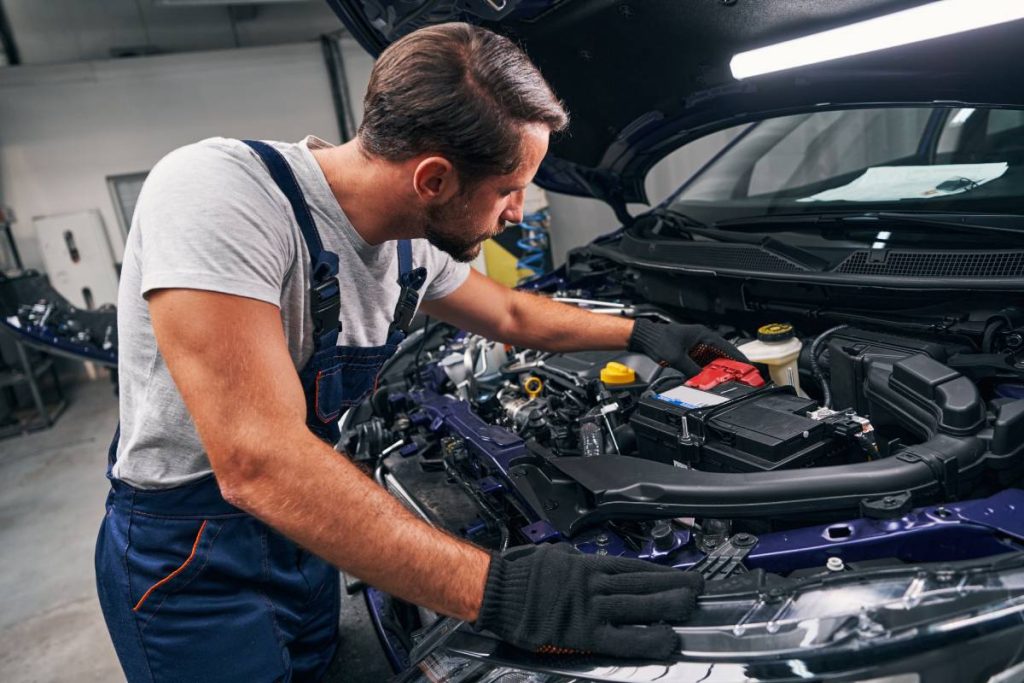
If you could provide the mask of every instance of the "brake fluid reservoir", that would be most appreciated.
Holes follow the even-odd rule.
[[[772,323],[758,328],[758,339],[744,344],[737,348],[752,362],[761,363],[768,366],[771,379],[777,385],[786,385],[793,386],[799,396],[806,397],[799,384],[798,361],[802,344],[796,337],[792,325],[784,323]]]

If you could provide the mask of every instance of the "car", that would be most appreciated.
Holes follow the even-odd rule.
[[[539,294],[611,315],[703,323],[745,350],[753,365],[705,358],[702,373],[690,379],[630,352],[545,353],[511,347],[429,321],[403,344],[372,396],[344,416],[342,447],[403,503],[431,523],[493,551],[528,543],[566,543],[585,553],[628,556],[703,574],[708,585],[690,622],[677,625],[682,650],[664,662],[620,661],[579,653],[530,653],[371,588],[364,592],[379,639],[401,681],[792,681],[797,680],[1010,681],[1024,672],[1024,298],[1024,93],[1020,21],[740,79],[729,69],[734,55],[922,5],[904,0],[821,0],[817,2],[533,0],[328,0],[353,35],[373,54],[416,27],[451,20],[474,22],[511,36],[532,56],[574,116],[570,132],[554,140],[535,181],[550,191],[600,199],[612,207],[621,225],[595,226],[607,234],[571,252],[560,269],[522,285]],[[644,181],[661,160],[711,135],[727,141],[702,168],[650,209]]]

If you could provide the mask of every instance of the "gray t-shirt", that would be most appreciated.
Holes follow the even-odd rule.
[[[140,194],[125,251],[118,301],[121,436],[114,476],[142,489],[166,488],[192,481],[211,472],[209,462],[188,412],[157,347],[144,294],[156,289],[181,288],[208,290],[265,301],[280,308],[288,348],[297,371],[312,353],[312,322],[309,310],[309,256],[289,202],[271,179],[263,163],[249,147],[236,140],[213,138],[172,151],[152,169]],[[311,136],[298,143],[272,143],[288,160],[311,209],[325,248],[338,254],[340,262],[342,345],[373,346],[384,344],[399,292],[395,242],[372,246],[365,242],[342,211],[310,150],[329,145]],[[427,280],[421,291],[421,300],[439,299],[455,291],[468,277],[469,269],[421,239],[412,240],[414,265],[427,267]]]

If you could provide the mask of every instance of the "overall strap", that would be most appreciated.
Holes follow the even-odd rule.
[[[419,291],[426,279],[426,271],[425,267],[413,268],[412,257],[412,248],[410,240],[398,240],[397,245],[399,269],[398,282],[400,286],[400,293],[388,335],[390,340],[396,338],[396,333],[402,338],[407,334],[409,326],[415,314],[419,300]]]
[[[336,346],[341,327],[340,318],[340,287],[338,283],[339,263],[337,255],[324,249],[315,223],[304,196],[292,171],[284,157],[273,147],[261,141],[253,140],[242,140],[262,159],[274,181],[290,203],[309,253],[311,265],[310,304],[314,328],[314,352]]]

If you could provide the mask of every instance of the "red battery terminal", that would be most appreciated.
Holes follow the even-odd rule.
[[[705,391],[729,381],[735,381],[755,388],[764,386],[765,382],[756,367],[750,364],[725,358],[718,358],[704,367],[701,372],[685,382],[685,386]]]

